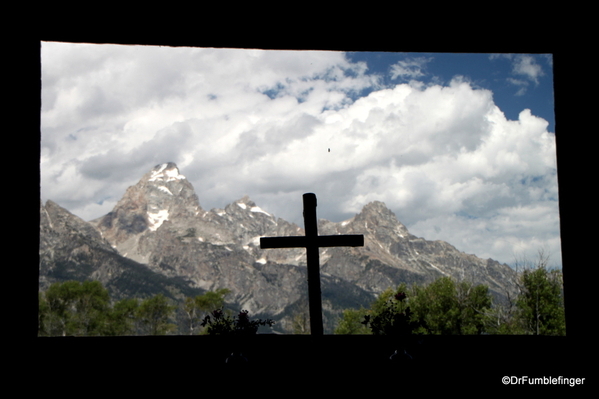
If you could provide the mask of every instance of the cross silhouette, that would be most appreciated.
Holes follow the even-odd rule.
[[[271,237],[260,237],[260,246],[262,249],[283,248],[290,248],[305,247],[307,256],[307,268],[309,303],[310,321],[311,335],[323,335],[322,307],[321,298],[319,262],[319,247],[326,247],[349,246],[355,247],[364,245],[364,235],[328,235],[318,236],[316,210],[317,203],[315,194],[311,193],[307,193],[303,195],[303,213],[305,228],[305,236]]]

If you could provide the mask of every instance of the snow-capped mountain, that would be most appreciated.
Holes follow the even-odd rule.
[[[184,295],[189,292],[227,288],[233,291],[227,299],[254,315],[270,317],[278,320],[277,327],[281,332],[289,332],[292,317],[306,307],[307,300],[306,261],[304,248],[261,250],[258,239],[264,236],[304,236],[303,228],[276,217],[260,207],[246,196],[221,209],[203,210],[191,184],[173,162],[156,166],[142,177],[138,183],[128,188],[111,213],[87,223],[50,201],[41,207],[40,282],[48,283],[59,278],[52,270],[65,259],[76,259],[76,254],[102,252],[103,256],[91,256],[69,266],[71,271],[62,273],[63,278],[70,276],[96,278],[123,295],[132,294],[121,277],[117,285],[113,276],[122,276],[132,265],[161,281],[154,289]],[[411,235],[407,229],[382,202],[373,202],[365,205],[361,212],[347,221],[337,223],[319,219],[319,234],[364,234],[365,247],[350,248],[346,247],[322,248],[320,254],[325,332],[332,332],[336,318],[344,308],[366,306],[381,292],[402,282],[426,283],[444,275],[487,285],[498,298],[513,290],[514,269],[490,259],[484,260],[459,251],[446,242],[425,240]],[[72,248],[73,236],[84,237],[89,244]],[[109,257],[122,259],[125,266],[105,266]],[[70,239],[71,246],[62,243],[64,239]]]

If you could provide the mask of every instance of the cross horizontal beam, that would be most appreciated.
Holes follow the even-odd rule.
[[[303,236],[277,237],[260,237],[260,246],[262,249],[285,248],[292,248],[307,247],[311,245],[314,245],[318,247],[330,247],[347,246],[356,247],[364,245],[364,235],[324,235],[314,238]]]

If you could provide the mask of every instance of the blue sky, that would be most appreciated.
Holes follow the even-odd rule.
[[[413,78],[429,82],[448,83],[456,76],[463,76],[475,86],[491,90],[496,103],[506,115],[507,119],[516,120],[522,108],[530,108],[533,114],[541,117],[549,122],[548,131],[555,132],[555,124],[553,92],[552,54],[501,54],[475,53],[417,53],[375,52],[353,52],[347,54],[352,61],[367,61],[369,70],[384,76],[386,84],[403,83]],[[391,77],[391,66],[403,62],[406,71],[410,71],[418,76]]]
[[[55,201],[88,221],[108,213],[127,189],[156,164],[173,161],[193,185],[204,209],[221,208],[247,194],[264,210],[302,226],[301,194],[314,191],[319,199],[318,217],[338,222],[351,218],[370,201],[382,200],[415,235],[431,240],[445,240],[463,251],[509,263],[522,258],[534,259],[539,249],[550,255],[554,266],[561,266],[553,104],[552,57],[544,54],[345,53],[332,51],[288,51],[78,44],[42,42],[41,183],[42,199]]]

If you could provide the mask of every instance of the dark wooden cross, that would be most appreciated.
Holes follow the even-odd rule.
[[[319,263],[319,247],[326,247],[349,246],[355,247],[364,245],[364,235],[330,235],[318,236],[316,210],[317,203],[315,194],[311,193],[307,193],[303,195],[303,213],[305,228],[305,236],[275,237],[260,237],[260,246],[262,249],[279,248],[290,248],[305,247],[307,256],[307,268],[310,321],[311,335],[323,335],[322,307],[321,298]]]

